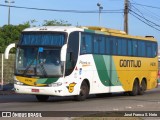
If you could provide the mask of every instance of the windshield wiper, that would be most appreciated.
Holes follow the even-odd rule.
[[[39,66],[41,73],[43,73],[44,77],[47,77],[48,76],[46,71],[44,67],[44,63],[46,62],[43,62],[39,64],[40,68]]]
[[[37,69],[39,65],[40,67],[39,66],[41,73],[45,76],[43,77],[47,77],[47,73],[45,69],[43,64],[46,62],[43,62],[39,64],[38,63],[39,57],[39,53],[40,53],[38,49],[37,54],[35,57],[30,63],[24,71],[23,74],[24,77],[31,66],[34,62],[36,59],[36,64],[34,68],[35,77],[37,74]]]
[[[34,62],[36,59],[37,58],[33,59],[24,71],[23,74],[24,77],[26,73],[31,66]]]
[[[44,67],[44,65],[45,61],[44,61],[40,63],[39,64],[41,73],[45,76],[43,77],[47,77],[48,76],[46,71]],[[43,53],[43,48],[39,48],[38,51],[36,59],[36,66],[35,70],[36,72],[35,72],[37,76],[37,71],[38,64],[37,63],[39,62],[37,62],[39,59],[39,55],[42,51]]]

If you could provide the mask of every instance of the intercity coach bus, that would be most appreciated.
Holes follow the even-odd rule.
[[[21,38],[19,42],[16,46],[17,49],[16,56],[14,85],[16,93],[31,94],[36,95],[36,98],[40,101],[47,101],[50,96],[74,96],[76,100],[80,100],[81,101],[86,99],[88,95],[93,94],[97,95],[111,93],[120,92],[124,92],[130,95],[142,95],[147,90],[155,88],[157,85],[158,59],[157,54],[157,42],[152,36],[145,37],[131,36],[122,31],[116,30],[100,27],[94,27],[90,26],[86,27],[58,26],[42,26],[44,27],[29,28],[25,29],[22,33]]]

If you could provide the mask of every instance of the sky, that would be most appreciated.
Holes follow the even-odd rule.
[[[46,11],[30,10],[14,8],[11,8],[11,24],[16,25],[25,23],[27,21],[34,20],[38,21],[34,24],[38,25],[42,24],[44,20],[64,20],[69,22],[67,23],[71,23],[74,26],[78,25],[83,26],[99,26],[99,14],[97,13],[70,13],[62,12]],[[14,0],[15,3],[11,3],[11,5],[25,7],[41,8],[46,9],[67,10],[82,10],[87,11],[92,10],[98,10],[97,2],[98,3],[100,3],[102,7],[103,5],[103,10],[119,10],[124,9],[124,0]],[[145,35],[153,36],[157,39],[160,44],[160,31],[156,30],[151,27],[148,26],[134,17],[130,14],[129,15],[129,34],[139,36],[147,36]],[[101,19],[100,26],[106,27],[107,28],[111,28],[121,30],[125,29],[123,28],[124,14],[122,13],[101,13]],[[145,17],[155,23],[160,25],[160,15],[157,15],[160,13],[160,9],[158,9],[147,7],[136,5],[137,4],[132,4],[131,9],[140,15]],[[8,8],[6,7],[0,6],[0,26],[2,26],[6,24],[8,24]],[[135,3],[157,7],[160,6],[160,0],[130,0],[131,3]],[[2,4],[7,5],[4,0],[0,0],[0,4]]]

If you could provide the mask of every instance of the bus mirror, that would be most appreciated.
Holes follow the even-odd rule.
[[[66,44],[62,46],[61,51],[61,61],[66,61],[66,57],[67,49],[67,44]]]
[[[5,58],[6,59],[8,59],[10,50],[11,49],[15,47],[15,43],[11,43],[13,44],[8,45],[6,49],[5,50],[5,54],[4,52]]]

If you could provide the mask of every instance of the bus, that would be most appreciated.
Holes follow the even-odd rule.
[[[96,95],[120,92],[123,92],[133,96],[138,95],[142,95],[147,90],[155,88],[157,85],[158,59],[157,52],[157,40],[150,36],[146,37],[133,36],[129,35],[122,31],[110,29],[102,27],[88,26],[83,27],[65,26],[45,26],[41,27],[28,28],[23,30],[19,41],[16,46],[16,55],[14,85],[15,91],[16,93],[29,94],[35,95],[38,101],[47,101],[49,98],[49,96],[74,96],[75,99],[81,101],[85,100],[90,94],[96,94]]]
[[[160,56],[158,56],[158,85],[160,85]]]

